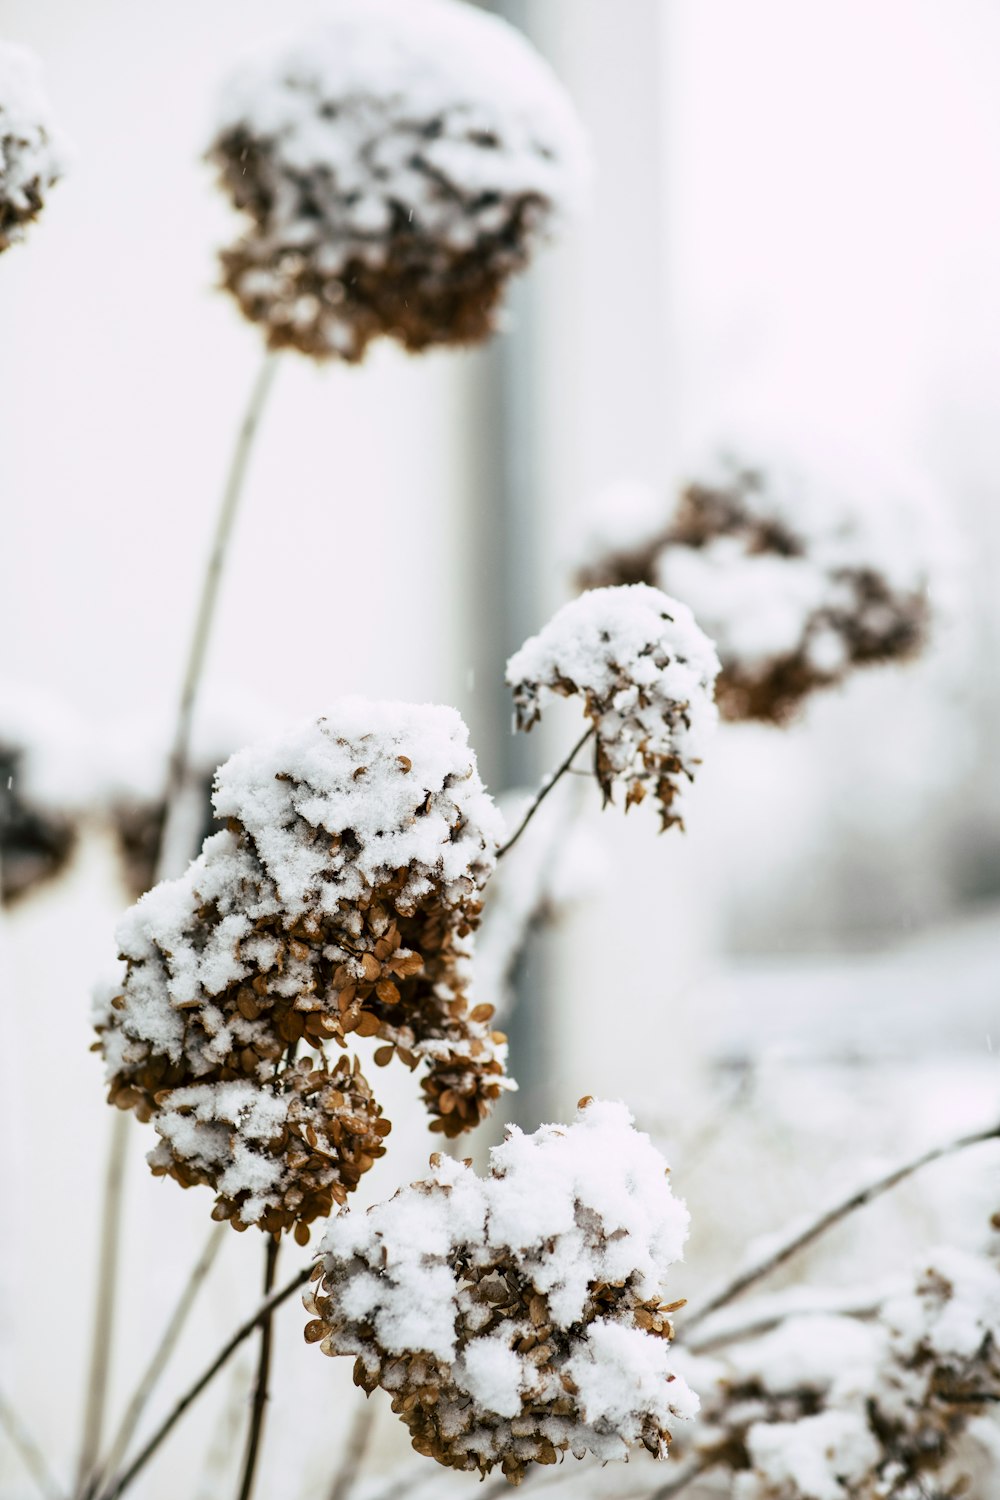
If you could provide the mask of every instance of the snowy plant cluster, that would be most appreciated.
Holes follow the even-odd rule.
[[[271,348],[292,347],[315,358],[361,359],[371,339],[387,334],[414,351],[431,345],[478,342],[495,330],[497,303],[510,276],[525,266],[534,250],[578,204],[585,175],[586,152],[573,108],[558,81],[522,35],[501,20],[455,0],[335,0],[324,20],[285,48],[248,61],[226,89],[209,158],[218,167],[223,188],[252,222],[240,241],[222,252],[223,281],[249,320],[262,325]]]
[[[683,599],[715,642],[723,665],[716,690],[720,711],[727,720],[785,722],[814,690],[838,683],[857,666],[909,659],[925,647],[930,627],[930,590],[940,538],[923,492],[884,475],[871,462],[846,463],[840,455],[803,457],[781,440],[751,439],[723,445],[692,464],[675,503],[665,505],[651,492],[615,490],[586,547],[579,573],[581,587],[647,582]]]
[[[626,808],[642,801],[651,790],[659,804],[662,828],[683,824],[679,809],[684,779],[692,781],[717,718],[713,694],[719,663],[713,646],[686,605],[645,584],[592,589],[565,606],[507,662],[507,680],[513,691],[518,729],[529,730],[538,720],[553,697],[581,695],[595,742],[595,773],[607,804],[617,786],[624,788]]]
[[[157,885],[125,915],[116,934],[126,973],[98,1003],[96,1019],[114,1103],[154,1122],[162,1138],[152,1158],[155,1171],[218,1185],[221,1212],[273,1231],[329,1211],[370,1165],[385,1127],[358,1072],[327,1077],[324,1063],[303,1075],[291,1066],[297,1047],[320,1052],[329,1039],[345,1047],[351,1034],[379,1039],[377,1065],[398,1057],[411,1069],[426,1064],[422,1085],[433,1128],[451,1137],[477,1125],[505,1087],[506,1039],[489,1027],[490,1006],[470,1006],[467,996],[471,939],[503,827],[481,783],[461,718],[450,708],[344,700],[327,715],[232,757],[218,772],[213,804],[226,829],[210,837],[182,879]],[[350,1167],[331,1176],[325,1195],[301,1195],[293,1104],[314,1153],[307,1104],[349,1135]],[[262,1200],[259,1157],[284,1152],[282,1189]],[[226,1170],[214,1143],[225,1131],[246,1175]]]
[[[664,1272],[681,1257],[689,1216],[670,1190],[665,1163],[623,1105],[584,1100],[571,1126],[545,1125],[530,1136],[510,1126],[504,1143],[492,1149],[489,1175],[481,1179],[467,1163],[432,1157],[432,1175],[364,1213],[345,1212],[331,1222],[322,1243],[306,1338],[329,1354],[355,1357],[355,1381],[369,1392],[381,1385],[411,1432],[414,1449],[450,1467],[486,1473],[498,1463],[509,1480],[519,1483],[528,1465],[554,1463],[563,1452],[620,1460],[638,1443],[659,1459],[667,1456],[671,1421],[693,1416],[698,1400],[672,1367],[670,1314],[676,1305],[662,1301]]]
[[[724,1357],[698,1357],[682,1367],[698,1384],[704,1400],[704,1422],[695,1438],[700,1453],[737,1472],[732,1493],[737,1500],[922,1500],[929,1495],[945,1500],[967,1494],[979,1454],[959,1442],[971,1422],[1000,1399],[1000,1268],[994,1258],[950,1248],[940,1250],[920,1266],[910,1290],[885,1302],[874,1317],[822,1314],[792,1316],[761,1338],[731,1346]]]
[[[52,122],[49,103],[42,88],[40,66],[34,54],[22,46],[0,41],[0,253],[24,238],[26,226],[42,212],[48,192],[65,173],[68,145]]]
[[[4,681],[0,686],[0,895],[6,905],[58,874],[70,859],[77,839],[80,809],[90,783],[86,773],[79,727],[72,716],[38,694],[23,691]]]

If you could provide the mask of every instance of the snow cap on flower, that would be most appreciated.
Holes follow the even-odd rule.
[[[596,522],[577,575],[582,587],[646,581],[684,599],[716,643],[722,663],[716,696],[724,719],[785,722],[814,690],[839,683],[856,666],[910,659],[926,646],[931,620],[930,588],[941,568],[940,554],[948,549],[933,507],[912,475],[901,478],[870,459],[847,458],[823,438],[795,443],[755,430],[709,447],[689,460],[676,503],[658,503],[653,491],[629,490],[629,504],[620,507],[618,491],[608,497],[606,520]],[[620,529],[614,515],[623,508],[626,521]]]
[[[291,347],[315,358],[362,359],[370,340],[384,334],[417,351],[435,344],[477,343],[493,331],[504,285],[579,202],[586,161],[580,126],[561,85],[527,40],[505,22],[459,0],[334,0],[323,19],[283,48],[249,59],[225,89],[209,158],[219,168],[221,184],[251,222],[240,241],[222,252],[223,281],[249,319],[262,325],[271,348]]]
[[[560,1451],[619,1460],[640,1442],[657,1458],[667,1457],[670,1421],[694,1415],[698,1400],[672,1369],[670,1313],[676,1305],[662,1302],[664,1274],[681,1255],[689,1219],[685,1207],[671,1194],[664,1161],[621,1104],[586,1101],[571,1126],[545,1125],[530,1136],[511,1126],[502,1145],[492,1149],[490,1174],[484,1178],[450,1158],[432,1158],[432,1175],[364,1213],[344,1213],[332,1221],[321,1244],[320,1284],[306,1305],[314,1315],[305,1336],[329,1354],[355,1356],[355,1381],[369,1392],[381,1385],[410,1430],[416,1450],[456,1469],[488,1472],[496,1463],[517,1484],[530,1463],[554,1463]]]
[[[48,191],[64,174],[68,148],[51,119],[50,108],[42,87],[40,66],[34,54],[22,46],[0,41],[0,253],[24,237],[26,226],[42,212]]]
[[[716,720],[712,689],[720,666],[714,648],[686,605],[645,584],[593,589],[562,607],[540,633],[530,639],[507,663],[507,681],[513,691],[518,729],[530,730],[552,697],[580,695],[596,736],[595,772],[607,803],[618,783],[626,788],[626,808],[653,791],[659,803],[663,829],[682,822],[678,807],[683,779],[692,780]]]
[[[320,1050],[328,1039],[346,1047],[351,1034],[380,1038],[377,1065],[398,1056],[411,1068],[427,1065],[422,1087],[435,1129],[454,1136],[476,1125],[505,1087],[506,1038],[489,1028],[491,1006],[471,1006],[467,997],[471,937],[502,830],[500,817],[480,781],[464,724],[452,708],[351,700],[273,740],[234,755],[218,772],[214,808],[229,826],[206,840],[201,855],[179,880],[159,884],[126,913],[116,934],[126,969],[118,991],[101,1008],[97,1021],[113,1102],[147,1120],[172,1107],[172,1092],[245,1080],[280,1091],[294,1085],[288,1058],[297,1045]],[[182,1113],[211,1124],[204,1100],[184,1093]],[[355,1114],[371,1112],[355,1101]]]

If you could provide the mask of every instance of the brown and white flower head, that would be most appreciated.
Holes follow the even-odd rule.
[[[580,695],[595,735],[595,772],[607,803],[616,785],[625,787],[626,808],[653,792],[659,804],[663,829],[682,822],[678,806],[683,780],[692,780],[716,718],[712,687],[720,666],[712,643],[696,623],[689,608],[646,584],[593,589],[561,608],[539,634],[529,639],[507,664],[507,681],[513,690],[517,727],[529,731],[553,697]]]
[[[113,1102],[148,1119],[171,1107],[172,1091],[244,1080],[280,1092],[295,1087],[288,1061],[297,1046],[320,1050],[328,1040],[346,1048],[351,1034],[379,1039],[377,1065],[398,1056],[412,1069],[426,1063],[423,1088],[433,1128],[454,1136],[477,1125],[509,1082],[505,1076],[506,1039],[488,1026],[492,1009],[468,1001],[471,938],[503,825],[480,780],[462,719],[451,708],[344,700],[324,717],[234,756],[218,771],[213,804],[227,828],[206,840],[202,853],[181,879],[156,886],[127,913],[117,932],[125,976],[96,1016]]]
[[[74,852],[83,815],[94,798],[97,781],[93,748],[86,730],[67,707],[21,684],[10,681],[0,683],[0,899],[6,904],[14,901],[58,875],[66,866]]]
[[[723,1356],[680,1361],[686,1375],[699,1380],[705,1403],[694,1443],[704,1459],[737,1471],[733,1494],[740,1500],[912,1500],[922,1496],[955,1496],[971,1494],[969,1460],[976,1466],[976,1454],[962,1446],[971,1420],[991,1408],[1000,1394],[1000,1272],[992,1259],[946,1247],[921,1267],[910,1290],[885,1302],[874,1318],[818,1314],[791,1316],[761,1338],[733,1344]]]
[[[27,227],[42,211],[48,192],[64,173],[68,149],[61,135],[52,123],[49,105],[41,85],[40,67],[34,54],[22,46],[0,41],[0,253],[23,238]]]
[[[415,1449],[455,1469],[487,1473],[496,1464],[517,1484],[531,1463],[552,1464],[562,1452],[592,1453],[602,1460],[627,1458],[630,1446],[641,1444],[658,1459],[667,1457],[671,1421],[693,1415],[698,1400],[672,1369],[670,1312],[678,1305],[662,1301],[664,1273],[680,1258],[689,1220],[685,1207],[671,1194],[664,1162],[622,1105],[584,1101],[572,1126],[546,1125],[527,1137],[514,1127],[491,1153],[491,1172],[484,1179],[451,1158],[432,1157],[432,1175],[364,1213],[345,1212],[330,1223],[322,1243],[306,1338],[329,1354],[355,1357],[355,1381],[369,1393],[380,1385],[409,1429]]]
[[[415,352],[432,345],[478,343],[494,330],[504,285],[579,202],[586,158],[579,123],[561,85],[524,37],[504,22],[458,0],[334,0],[322,22],[282,49],[248,61],[226,88],[208,158],[218,167],[222,186],[251,222],[239,242],[222,252],[223,281],[248,319],[261,325],[271,348],[293,348],[318,359],[361,360],[371,339],[387,335]]]
[[[813,691],[841,682],[855,667],[912,658],[926,645],[931,621],[929,590],[941,547],[940,531],[918,484],[881,474],[871,462],[845,464],[842,454],[815,449],[803,457],[779,441],[760,439],[723,444],[691,464],[676,503],[626,506],[627,523],[616,540],[610,506],[620,507],[621,496],[610,497],[607,524],[598,524],[578,576],[582,587],[644,581],[685,599],[715,641],[722,663],[716,695],[723,718],[784,723]]]

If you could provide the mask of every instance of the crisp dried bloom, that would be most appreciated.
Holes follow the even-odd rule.
[[[62,872],[74,851],[84,809],[93,801],[97,784],[93,747],[84,728],[67,707],[22,684],[8,681],[0,682],[0,898],[7,905]]]
[[[170,1175],[184,1187],[208,1183],[218,1194],[213,1218],[230,1221],[237,1230],[253,1224],[272,1234],[295,1228],[300,1244],[309,1240],[304,1227],[316,1219],[329,1217],[335,1203],[340,1206],[385,1149],[384,1140],[391,1129],[357,1063],[342,1056],[331,1070],[325,1063],[301,1059],[282,1071],[277,1089],[243,1080],[220,1084],[203,1084],[172,1090],[153,1119],[161,1141],[148,1157],[154,1175]]]
[[[382,1040],[374,1059],[381,1066],[397,1055],[411,1068],[426,1064],[422,1085],[433,1128],[454,1136],[477,1125],[505,1087],[506,1038],[489,1028],[490,1006],[471,1007],[467,997],[470,943],[503,825],[478,776],[464,725],[454,709],[346,700],[325,717],[232,757],[218,772],[214,808],[229,827],[206,840],[202,854],[180,880],[159,884],[127,913],[117,932],[126,971],[117,991],[105,996],[96,1019],[114,1103],[147,1119],[172,1106],[173,1091],[242,1080],[285,1088],[290,1049],[346,1043],[353,1033]]]
[[[723,1361],[696,1360],[684,1369],[706,1387],[711,1373],[715,1389],[706,1399],[705,1424],[695,1437],[699,1451],[738,1472],[734,1494],[741,1500],[912,1500],[931,1494],[942,1497],[968,1493],[969,1476],[959,1445],[972,1417],[990,1409],[1000,1395],[1000,1271],[992,1259],[945,1248],[917,1276],[913,1290],[886,1303],[872,1323],[837,1314],[791,1317],[775,1331],[745,1346],[736,1345]]]
[[[577,202],[585,157],[575,113],[557,80],[529,43],[506,23],[456,0],[336,0],[325,19],[284,50],[248,61],[226,89],[209,158],[219,169],[221,184],[251,223],[240,241],[222,252],[223,281],[249,320],[262,325],[270,348],[291,347],[318,359],[361,360],[371,339],[388,335],[413,351],[437,344],[476,343],[494,331],[503,286]]]
[[[687,606],[646,585],[593,589],[561,608],[540,633],[530,639],[507,663],[507,681],[513,691],[518,729],[530,730],[552,697],[580,694],[595,731],[595,772],[607,804],[617,783],[625,787],[627,809],[653,791],[660,806],[662,828],[683,824],[678,807],[683,779],[693,780],[707,738],[717,721],[712,691],[719,664],[712,643],[699,628]]]
[[[64,173],[67,150],[65,143],[51,121],[49,105],[41,86],[39,61],[27,48],[0,41],[0,253],[24,238],[26,226],[38,216],[43,207],[47,193]]]
[[[381,1385],[410,1430],[415,1449],[455,1469],[487,1473],[496,1464],[517,1484],[530,1463],[554,1463],[561,1452],[594,1453],[603,1460],[625,1458],[631,1445],[641,1444],[657,1458],[667,1457],[670,1420],[694,1414],[698,1400],[671,1368],[671,1305],[662,1302],[663,1274],[680,1257],[689,1216],[670,1191],[664,1162],[622,1105],[585,1101],[571,1127],[545,1125],[530,1137],[509,1126],[506,1141],[491,1151],[491,1173],[483,1179],[454,1159],[432,1158],[432,1175],[363,1214],[347,1212],[333,1220],[324,1236],[305,1337],[329,1354],[355,1356],[355,1381],[369,1393]]]
[[[922,496],[895,491],[881,474],[841,474],[841,461],[790,458],[778,444],[728,446],[700,461],[674,507],[628,503],[626,524],[615,541],[609,525],[591,539],[579,576],[581,587],[646,582],[685,599],[715,641],[722,661],[716,698],[724,719],[784,723],[813,691],[839,683],[855,667],[911,659],[926,645],[930,624],[929,584],[937,545]]]

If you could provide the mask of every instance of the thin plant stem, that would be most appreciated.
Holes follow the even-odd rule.
[[[580,751],[595,734],[595,728],[592,724],[580,738],[564,761],[543,783],[537,792],[520,823],[512,835],[500,848],[497,853],[497,859],[502,858],[514,846],[533,818],[544,800],[565,774],[569,772],[573,762]]]
[[[121,1213],[128,1141],[124,1115],[116,1114],[111,1124],[109,1149],[106,1165],[101,1231],[98,1255],[98,1270],[91,1353],[77,1482],[78,1489],[82,1490],[97,1462],[102,1440],[115,1318],[115,1306],[121,1243]]]
[[[126,1452],[147,1405],[182,1333],[201,1287],[208,1275],[224,1240],[230,1232],[228,1224],[216,1224],[213,1228],[167,1323],[160,1341],[125,1412],[111,1445],[97,1472],[92,1476],[86,1490],[87,1500],[97,1492],[104,1478],[114,1472]]]
[[[260,1324],[260,1348],[243,1471],[237,1500],[249,1500],[253,1490],[257,1461],[261,1445],[267,1401],[271,1358],[273,1313],[268,1313]],[[273,1288],[281,1238],[269,1237],[266,1243],[263,1287],[264,1297],[268,1296]]]
[[[173,875],[178,857],[173,847],[172,824],[177,817],[187,779],[193,718],[215,615],[221,578],[244,485],[253,443],[277,368],[277,355],[268,351],[259,369],[242,419],[225,484],[212,545],[203,581],[178,708],[174,738],[169,758],[164,801],[165,812],[154,882]],[[191,855],[185,849],[179,856],[185,861]]]
[[[647,1500],[673,1500],[698,1479],[716,1465],[716,1458],[696,1458],[671,1479],[657,1489],[649,1496]]]
[[[0,1425],[6,1433],[10,1442],[46,1500],[62,1500],[62,1492],[48,1466],[41,1448],[24,1425],[16,1412],[2,1392],[0,1392]]]
[[[993,1126],[958,1138],[929,1150],[857,1190],[823,1213],[806,1228],[788,1239],[784,1244],[714,1293],[684,1322],[678,1332],[682,1339],[712,1314],[732,1301],[857,1210],[865,1206],[927,1165],[973,1146],[1000,1138],[1000,1126]]]
[[[192,722],[217,604],[220,581],[245,480],[253,442],[276,370],[276,356],[268,351],[257,374],[237,436],[223,491],[213,542],[205,572],[179,700],[175,731],[167,768],[163,815],[154,867],[154,884],[178,872],[193,851],[180,845],[185,838],[183,807],[189,765]],[[102,1440],[114,1321],[116,1275],[122,1226],[128,1117],[117,1113],[112,1128],[103,1212],[94,1329],[87,1384],[88,1393],[78,1473],[78,1487],[83,1488],[96,1463]]]
[[[297,1273],[291,1280],[265,1300],[261,1305],[235,1332],[204,1371],[179,1400],[123,1474],[114,1480],[110,1486],[102,1492],[101,1500],[117,1500],[139,1475],[187,1410],[206,1388],[245,1340],[270,1317],[277,1308],[308,1282],[313,1272],[310,1265]]]
[[[340,1464],[334,1476],[327,1495],[327,1500],[348,1500],[360,1472],[374,1426],[376,1415],[376,1405],[369,1400],[356,1413],[349,1433]]]

